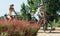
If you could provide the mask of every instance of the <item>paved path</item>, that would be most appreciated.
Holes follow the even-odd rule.
[[[37,36],[60,36],[60,28],[54,28],[57,29],[51,32],[53,33],[46,33],[48,32],[44,33],[44,31],[40,29],[37,34]]]

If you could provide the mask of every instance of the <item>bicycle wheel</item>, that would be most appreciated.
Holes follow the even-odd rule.
[[[50,22],[46,22],[43,27],[43,31],[46,32],[51,32],[52,30],[52,24]]]

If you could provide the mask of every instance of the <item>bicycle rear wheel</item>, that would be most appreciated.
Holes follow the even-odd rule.
[[[43,31],[46,32],[51,32],[52,30],[52,24],[47,22],[46,22],[43,27]]]

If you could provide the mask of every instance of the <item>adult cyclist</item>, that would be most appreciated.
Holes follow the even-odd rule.
[[[17,16],[17,14],[14,8],[14,4],[11,4],[9,8],[9,12],[7,16],[5,13],[5,17],[10,20],[12,19],[12,15],[13,11]]]

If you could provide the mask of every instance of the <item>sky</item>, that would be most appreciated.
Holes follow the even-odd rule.
[[[10,5],[13,4],[14,4],[14,7],[17,12],[20,12],[21,6],[21,5],[24,1],[25,4],[27,4],[27,0],[0,0],[0,16],[4,16],[4,14],[8,14],[9,11],[8,10]]]
[[[14,7],[17,12],[20,12],[21,6],[21,5],[24,1],[25,4],[27,4],[27,0],[0,0],[0,16],[5,16],[3,15],[8,13],[9,6],[12,4],[14,4]]]

